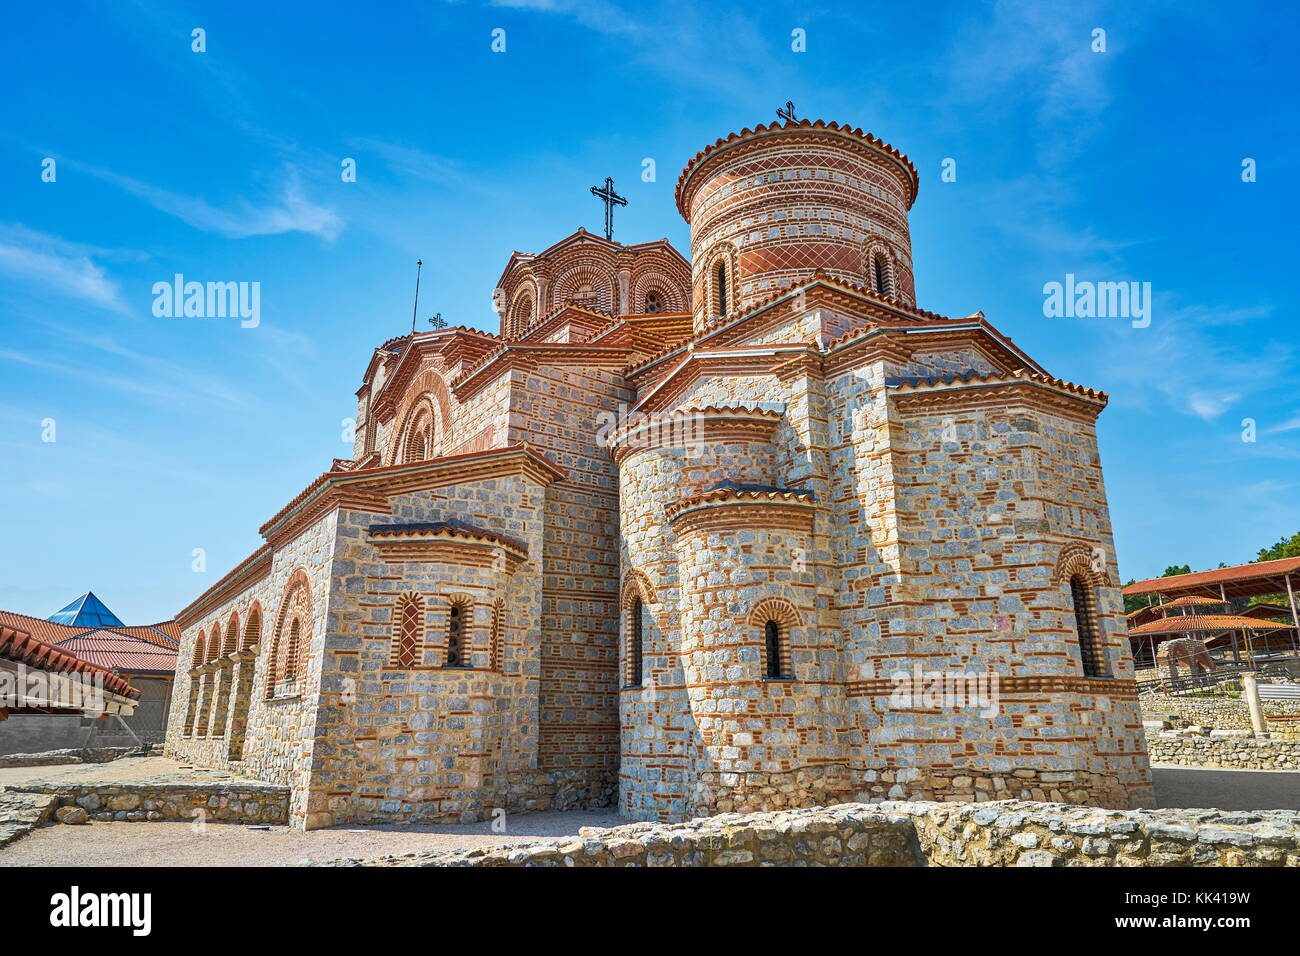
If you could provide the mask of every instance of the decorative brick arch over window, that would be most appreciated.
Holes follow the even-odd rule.
[[[490,669],[497,672],[504,672],[505,615],[505,603],[503,599],[498,598],[493,601],[490,628]]]
[[[513,300],[510,305],[508,316],[507,337],[513,337],[522,336],[539,316],[536,303],[537,297],[537,290],[534,282],[526,281],[516,292]]]
[[[1080,544],[1071,544],[1063,548],[1056,567],[1054,579],[1063,590],[1073,615],[1073,619],[1083,673],[1085,677],[1103,678],[1111,676],[1107,660],[1105,635],[1101,623],[1098,588],[1110,585],[1106,572],[1105,551]]]
[[[747,625],[756,630],[761,650],[761,672],[766,679],[793,679],[794,672],[791,648],[796,629],[802,626],[802,619],[798,610],[792,602],[783,598],[769,597],[758,602],[752,609],[747,617]]]
[[[421,665],[423,661],[423,644],[425,621],[425,605],[423,599],[409,592],[404,592],[398,596],[393,612],[392,623],[393,630],[389,661],[389,668],[410,669]]]
[[[255,601],[248,614],[238,649],[243,650],[258,646],[261,640],[262,612],[260,604]]]
[[[403,463],[414,463],[427,460],[433,456],[437,436],[435,407],[431,397],[425,397],[411,409],[401,431],[397,458]]]
[[[610,313],[617,311],[616,301],[618,284],[611,267],[590,259],[581,261],[564,271],[554,283],[552,294],[552,308],[570,303]]]
[[[298,684],[303,675],[312,633],[312,614],[310,584],[305,571],[300,568],[294,572],[286,586],[273,638],[271,653],[268,658],[267,697],[298,695],[300,689]]]
[[[191,667],[198,667],[207,662],[206,652],[207,642],[205,633],[200,631],[195,641],[193,652],[191,658]]]
[[[1053,579],[1058,584],[1068,581],[1073,575],[1081,573],[1089,577],[1091,582],[1097,586],[1110,586],[1106,553],[1100,546],[1089,546],[1079,543],[1074,543],[1062,547],[1054,572]]]
[[[867,285],[879,294],[885,296],[898,297],[898,286],[894,258],[884,243],[877,241],[868,244],[865,255],[864,272]]]
[[[648,636],[645,619],[654,591],[649,579],[643,572],[633,569],[628,572],[620,597],[622,644],[623,652],[621,657],[623,682],[624,687],[641,687],[644,682],[644,669],[645,647]]]
[[[706,296],[705,314],[708,319],[719,318],[736,311],[738,304],[738,296],[739,286],[737,272],[737,257],[735,247],[730,243],[723,242],[717,245],[709,252],[708,264],[704,277]]]
[[[451,668],[469,668],[473,666],[473,622],[474,600],[469,594],[453,594],[448,598],[447,616],[444,643],[444,666]]]
[[[438,368],[427,364],[403,390],[404,397],[397,412],[391,420],[386,421],[383,431],[384,447],[384,456],[388,464],[397,464],[405,462],[402,440],[419,411],[426,408],[432,413],[433,443],[429,450],[431,456],[435,454],[441,437],[440,427],[451,420],[452,399]]]
[[[683,311],[685,307],[680,291],[680,282],[658,270],[644,269],[636,274],[632,281],[631,300],[628,307],[632,313],[675,312]],[[648,307],[652,296],[657,302],[658,308],[653,310]]]
[[[237,614],[232,614],[226,628],[225,637],[220,649],[220,653],[216,656],[223,657],[232,654],[238,649],[240,628]]]

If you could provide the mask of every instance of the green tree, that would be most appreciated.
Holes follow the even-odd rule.
[[[1283,538],[1269,548],[1259,550],[1257,558],[1258,562],[1293,557],[1300,557],[1300,531],[1288,538]]]

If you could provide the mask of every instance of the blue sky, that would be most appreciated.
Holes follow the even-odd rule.
[[[631,204],[617,214],[616,237],[630,243],[667,236],[685,253],[690,237],[671,200],[682,163],[720,135],[768,120],[790,98],[802,116],[859,124],[910,154],[922,185],[911,217],[919,304],[944,315],[982,311],[1055,375],[1113,393],[1099,431],[1123,578],[1157,575],[1169,563],[1236,563],[1300,527],[1300,430],[1294,302],[1298,74],[1288,46],[1300,19],[1289,4],[1115,3],[727,4],[532,1],[508,4],[58,3],[14,7],[0,41],[7,106],[0,116],[0,522],[0,607],[44,617],[91,587],[128,623],[168,618],[258,545],[257,527],[348,447],[340,436],[372,347],[409,329],[415,259],[425,260],[420,314],[494,330],[490,293],[511,250],[538,251],[579,227],[601,229],[601,206],[586,190],[610,175]],[[1155,305],[1148,329],[1125,319],[1045,318],[1042,286],[1072,273],[1082,279],[1151,282]],[[193,280],[261,283],[261,325],[245,330],[236,319],[154,317],[152,285],[180,273]],[[1243,158],[1257,161],[1258,182],[1241,182]],[[342,159],[356,159],[357,182],[341,181]],[[193,28],[206,30],[206,53],[191,51]],[[945,158],[956,159],[957,181],[939,180]],[[1093,29],[1106,30],[1106,52],[1091,52]],[[505,29],[506,52],[491,52],[492,30]],[[192,571],[192,549],[205,549],[207,572]],[[655,159],[657,180],[641,181],[643,159]],[[41,181],[43,159],[55,159],[56,181]],[[793,29],[806,31],[806,52],[791,50]],[[1244,418],[1256,421],[1256,442],[1242,441]],[[45,419],[54,419],[56,441],[42,441]]]

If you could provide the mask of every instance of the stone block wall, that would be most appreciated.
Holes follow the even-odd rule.
[[[1197,726],[1220,730],[1253,730],[1248,707],[1243,698],[1205,698],[1151,694],[1141,696],[1141,707],[1144,720],[1168,720],[1176,727]],[[1277,739],[1300,739],[1300,701],[1280,700],[1263,700],[1261,705],[1269,735]]]
[[[527,549],[527,560],[509,557],[503,549],[471,542],[438,544],[393,552],[369,531],[376,517],[361,511],[341,510],[321,686],[314,732],[316,761],[309,782],[307,827],[347,822],[476,821],[509,804],[510,780],[537,769],[540,553],[544,491],[537,483],[512,475],[392,497],[389,524],[456,521],[495,528]],[[418,601],[419,633],[414,667],[398,662],[394,642],[401,640],[396,610],[399,599]],[[461,644],[468,667],[446,667],[452,604],[458,611]]]
[[[225,768],[246,776],[294,788],[292,816],[298,824],[306,819],[306,788],[312,765],[312,733],[326,631],[326,615],[337,528],[337,512],[331,511],[273,551],[267,571],[183,628],[164,755],[203,766]],[[311,621],[300,633],[299,679],[294,689],[271,689],[270,656],[278,628],[285,628],[282,611],[298,581],[306,585]],[[234,622],[240,643],[249,645],[231,656],[211,649],[211,636],[224,634]],[[202,635],[208,642],[207,664],[191,668],[196,643]]]
[[[289,822],[289,792],[285,787],[248,784],[233,785],[220,783],[169,786],[156,784],[128,784],[108,785],[102,784],[48,784],[30,787],[33,792],[50,794],[57,798],[57,807],[74,806],[84,809],[90,820],[105,822],[142,822],[173,821],[250,824],[264,823],[284,825]]]
[[[1300,741],[1257,739],[1247,734],[1215,737],[1174,733],[1161,733],[1148,736],[1148,748],[1151,761],[1157,764],[1261,770],[1300,770]],[[1300,776],[1296,782],[1300,788]]]
[[[872,806],[848,805],[747,815],[728,814],[676,824],[642,823],[608,829],[584,828],[577,838],[485,847],[467,851],[417,853],[372,859],[330,861],[326,866],[599,867],[810,866],[860,867],[989,866],[1300,866],[1300,813],[1292,811],[1229,812],[1208,810],[1109,811],[1066,805],[1004,801],[983,805],[888,802]]]

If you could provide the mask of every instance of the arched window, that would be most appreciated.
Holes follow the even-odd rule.
[[[196,640],[191,660],[191,667],[198,667],[207,662],[206,653],[206,642],[204,634],[201,631]]]
[[[456,600],[449,606],[448,614],[445,667],[472,667],[471,649],[469,630],[471,623],[471,606],[466,602]]]
[[[646,314],[657,314],[663,310],[663,298],[661,294],[658,290],[650,290],[645,297],[643,311]]]
[[[258,645],[260,641],[261,613],[259,609],[255,608],[251,611],[247,620],[240,645],[241,650]]]
[[[1089,677],[1107,677],[1105,657],[1095,611],[1095,595],[1093,587],[1080,575],[1076,574],[1070,578],[1070,588],[1075,618],[1076,630],[1084,676]]]
[[[526,332],[532,321],[533,315],[533,291],[530,289],[520,294],[516,299],[512,319],[512,327],[510,331],[515,335],[521,335]]]
[[[421,648],[424,624],[424,605],[422,599],[405,592],[398,599],[393,619],[393,634],[389,665],[396,668],[408,669],[418,666],[421,662]]]
[[[504,654],[504,600],[498,599],[493,602],[490,635],[490,666],[493,671],[503,672]]]
[[[433,444],[433,419],[428,407],[419,409],[410,420],[403,440],[402,453],[402,463],[414,463],[426,460],[432,456]]]
[[[232,617],[228,625],[223,645],[222,645],[219,656],[226,656],[235,652],[238,646],[239,630],[237,617]]]
[[[784,656],[780,625],[775,621],[770,619],[764,624],[765,646],[766,677],[770,679],[780,679],[787,676],[784,672],[783,660]]]
[[[890,284],[887,263],[883,254],[878,252],[872,256],[875,291],[883,295],[892,295],[892,290]]]
[[[299,568],[290,578],[277,617],[267,662],[265,691],[268,698],[295,696],[301,693],[297,683],[304,674],[312,630],[312,613],[310,588],[305,571]]]
[[[632,601],[627,613],[629,617],[626,686],[639,688],[643,683],[644,647],[643,604],[639,597]]]
[[[727,267],[725,261],[720,261],[717,266],[715,273],[715,285],[716,289],[715,300],[718,317],[725,316],[728,311],[727,278]]]
[[[283,678],[284,682],[292,682],[297,680],[298,676],[299,654],[301,635],[301,627],[299,618],[294,617],[290,623],[284,663]]]

